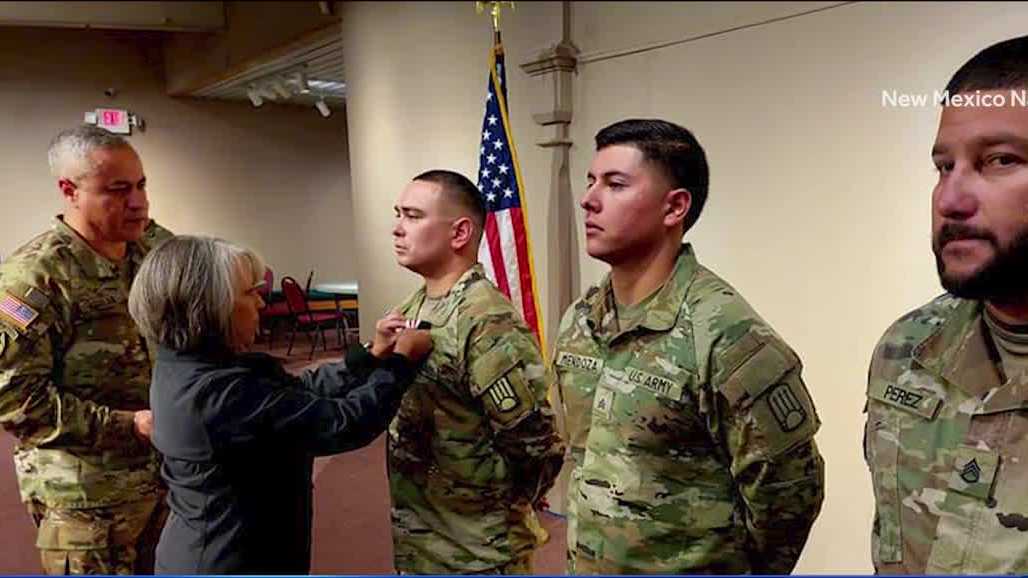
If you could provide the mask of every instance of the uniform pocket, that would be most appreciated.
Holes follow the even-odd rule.
[[[940,517],[929,557],[926,564],[926,574],[942,573],[951,574],[968,572],[968,554],[979,548],[975,543],[979,540],[986,514],[986,503],[990,501],[993,485],[1000,465],[999,454],[972,447],[964,446],[955,450],[948,481],[948,490],[940,509],[945,513]]]
[[[925,389],[874,379],[868,386],[868,419],[865,437],[865,454],[873,476],[876,507],[876,514],[872,536],[872,556],[877,569],[881,563],[897,563],[903,561],[903,545],[901,519],[902,500],[899,475],[902,441],[901,436],[913,436],[909,439],[918,439],[927,434],[923,428],[935,420],[942,401],[936,394]],[[918,467],[917,461],[908,454],[904,454],[904,468]]]
[[[59,511],[50,511],[40,524],[36,544],[39,549],[68,550],[93,550],[109,548],[110,544],[111,522],[106,520],[79,520],[66,517]]]
[[[868,424],[869,460],[873,474],[873,484],[876,506],[876,512],[872,534],[872,552],[875,566],[879,567],[881,563],[894,563],[902,561],[902,535],[900,519],[900,502],[898,478],[899,444],[899,428],[898,419],[888,411],[881,415],[872,415]]]
[[[110,573],[109,555],[111,543],[112,522],[104,519],[90,519],[89,514],[83,511],[70,511],[50,510],[39,524],[36,544],[41,553],[41,560],[45,574],[62,575],[86,572],[91,573]]]

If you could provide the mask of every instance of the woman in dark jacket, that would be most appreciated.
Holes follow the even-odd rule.
[[[169,488],[170,517],[157,546],[156,571],[171,574],[304,574],[310,571],[313,457],[353,450],[369,443],[387,428],[415,371],[414,360],[421,360],[432,346],[426,331],[403,330],[403,320],[393,317],[379,322],[372,352],[356,346],[347,353],[347,362],[325,364],[298,377],[288,374],[277,360],[265,354],[244,352],[254,343],[262,301],[258,291],[265,267],[253,252],[218,239],[181,236],[165,241],[148,255],[135,279],[129,299],[130,312],[146,338],[158,346],[149,399],[153,414],[153,443],[163,456],[162,475]]]

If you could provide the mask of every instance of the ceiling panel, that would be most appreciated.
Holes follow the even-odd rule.
[[[322,96],[329,105],[343,105],[346,93],[341,34],[334,34],[253,66],[240,73],[192,92],[192,96],[203,98],[244,101],[249,100],[248,91],[251,87],[256,88],[263,101],[295,104],[312,105]],[[299,94],[298,74],[302,71],[310,87],[310,93]],[[292,93],[287,99],[275,93],[273,86],[276,80]]]

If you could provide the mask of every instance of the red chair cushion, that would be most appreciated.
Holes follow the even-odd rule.
[[[290,312],[286,302],[282,301],[283,302],[278,302],[268,305],[260,312],[262,316],[268,317],[289,316]]]
[[[339,316],[334,312],[317,312],[313,313],[305,314],[299,316],[302,322],[318,322],[336,320]]]

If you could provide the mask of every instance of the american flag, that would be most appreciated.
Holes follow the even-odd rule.
[[[503,50],[498,42],[492,50],[484,119],[480,137],[478,183],[487,211],[485,230],[479,250],[479,260],[483,265],[488,276],[522,313],[526,323],[536,335],[541,347],[545,351],[527,220],[527,211],[516,150],[510,133]]]
[[[4,293],[0,299],[0,316],[15,324],[24,331],[38,315],[36,311],[9,293]]]

